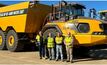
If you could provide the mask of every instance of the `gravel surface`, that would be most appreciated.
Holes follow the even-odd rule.
[[[50,64],[59,64],[63,65],[61,64],[65,65],[70,64],[72,63],[68,62],[64,61],[65,62],[51,60],[51,61],[47,59],[48,60],[43,59],[39,59],[39,57],[37,56],[39,56],[37,51],[29,52],[16,52],[4,51],[0,51],[0,64],[47,64],[45,65]],[[73,64],[107,64],[107,59],[105,58],[95,59],[97,58],[76,58],[78,59],[74,59],[74,63]]]

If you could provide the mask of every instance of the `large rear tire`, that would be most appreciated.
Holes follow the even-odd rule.
[[[1,29],[0,31],[0,50],[2,50],[6,49],[5,39],[5,35],[3,31]]]
[[[17,33],[13,30],[11,30],[7,33],[6,40],[6,45],[8,50],[13,52],[18,51],[22,51],[22,50],[24,46],[23,42],[22,44],[21,41],[19,41]]]

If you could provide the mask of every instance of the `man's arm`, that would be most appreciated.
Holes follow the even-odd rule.
[[[74,39],[73,35],[71,35],[72,39],[70,46],[71,44],[73,46]]]

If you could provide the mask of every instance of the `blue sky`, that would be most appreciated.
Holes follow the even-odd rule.
[[[80,3],[86,6],[86,9],[85,12],[86,12],[86,16],[90,8],[95,8],[97,10],[97,12],[101,10],[107,10],[107,1],[104,1],[104,0],[98,0],[96,1],[94,0],[95,1],[91,0],[91,1],[88,1],[88,0],[73,0],[72,1],[70,0],[70,2],[77,2]],[[6,4],[6,5],[15,4],[21,2],[22,0],[0,0],[0,2],[1,4]],[[50,1],[42,1],[40,3],[47,4],[47,5],[51,5],[51,4],[57,4],[58,2],[57,0],[51,1],[51,0]],[[24,0],[23,0],[24,1]],[[25,0],[26,1],[26,0]]]

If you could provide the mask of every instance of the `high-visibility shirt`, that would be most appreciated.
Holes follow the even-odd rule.
[[[64,37],[56,37],[55,40],[56,44],[62,44],[63,38]]]
[[[54,38],[50,37],[48,37],[47,47],[54,47]]]
[[[40,42],[40,35],[37,35],[36,38],[37,42]]]
[[[66,45],[68,45],[72,43],[73,42],[73,38],[71,37],[67,37],[69,36],[65,37],[65,41]]]

